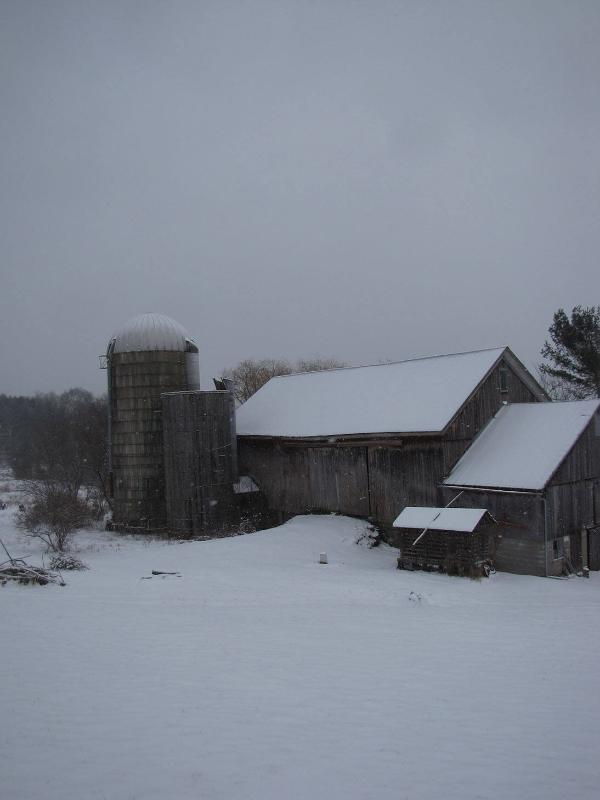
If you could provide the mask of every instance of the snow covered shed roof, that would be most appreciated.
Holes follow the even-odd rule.
[[[301,438],[394,433],[411,434],[440,432],[445,428],[472,393],[503,355],[540,399],[546,399],[542,389],[507,347],[463,353],[408,360],[390,364],[345,368],[274,377],[237,410],[237,431],[240,436]]]
[[[469,509],[452,507],[448,508],[424,507],[406,507],[400,514],[393,523],[393,527],[398,528],[442,530],[461,532],[473,532],[486,513],[487,509]]]
[[[504,406],[482,431],[456,465],[444,483],[451,486],[536,490],[542,490],[550,480],[600,406],[600,400],[541,403],[522,403]]]
[[[191,344],[195,348],[193,340],[180,324],[167,316],[156,313],[145,313],[137,316],[127,322],[112,338],[109,349],[114,341],[112,352],[119,353],[146,351],[178,351],[185,352]]]

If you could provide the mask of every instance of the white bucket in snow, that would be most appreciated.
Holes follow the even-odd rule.
[[[323,564],[327,564],[328,563],[327,554],[325,553],[320,553],[319,563]]]

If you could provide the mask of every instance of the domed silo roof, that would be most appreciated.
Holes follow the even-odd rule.
[[[147,351],[189,351],[191,345],[196,349],[194,341],[180,324],[167,316],[156,313],[147,313],[136,316],[123,326],[112,338],[109,347],[113,353],[121,353]]]

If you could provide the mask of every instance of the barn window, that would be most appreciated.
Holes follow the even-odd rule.
[[[505,364],[501,364],[499,371],[499,378],[500,390],[503,394],[508,392],[508,368]]]

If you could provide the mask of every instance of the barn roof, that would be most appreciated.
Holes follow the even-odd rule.
[[[444,484],[462,487],[470,487],[542,490],[550,480],[600,406],[600,400],[542,403],[521,403],[504,406],[482,431],[445,480]]]
[[[238,409],[236,422],[238,435],[291,438],[301,438],[394,433],[409,434],[440,432],[444,429],[471,394],[503,355],[541,400],[545,397],[540,387],[507,347],[476,351],[416,359],[381,365],[335,369],[317,372],[301,373],[273,378]]]
[[[459,532],[473,532],[487,511],[483,509],[420,507],[405,507],[394,522],[392,527],[425,530],[445,530]]]

